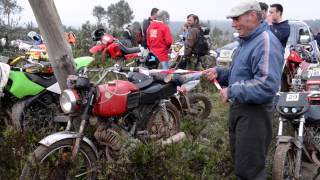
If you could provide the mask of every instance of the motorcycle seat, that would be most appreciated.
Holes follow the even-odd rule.
[[[138,47],[133,47],[131,48],[127,47],[120,43],[120,49],[125,55],[128,54],[136,53],[141,51],[142,50]]]
[[[140,92],[140,103],[145,104],[155,103],[155,102],[160,100],[163,99],[167,99],[177,92],[177,85],[176,85],[173,83],[164,84],[158,83],[153,83],[152,85],[145,89]]]
[[[57,82],[57,81],[54,75],[46,77],[37,75],[35,74],[26,73],[26,75],[29,79],[38,84],[45,87],[46,88],[52,85]]]
[[[143,89],[151,85],[154,80],[153,77],[149,76],[146,75],[141,73],[135,72],[129,72],[128,75],[128,80],[134,84],[138,86],[139,89]]]

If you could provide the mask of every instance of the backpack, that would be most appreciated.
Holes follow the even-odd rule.
[[[200,31],[198,39],[194,46],[192,50],[192,53],[198,56],[203,56],[208,54],[209,52],[209,44],[207,39],[206,36],[208,36],[210,32],[210,29],[206,27],[200,27],[199,29]]]

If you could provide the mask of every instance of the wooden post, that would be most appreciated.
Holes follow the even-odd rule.
[[[75,68],[73,62],[73,58],[72,51],[66,40],[64,33],[62,24],[53,0],[28,0],[31,6],[37,22],[42,36],[43,36],[46,47],[48,51],[49,59],[54,71],[55,76],[60,86],[61,91],[62,90],[66,89],[66,79],[68,75],[76,73]]]

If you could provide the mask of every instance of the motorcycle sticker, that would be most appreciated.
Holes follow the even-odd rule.
[[[295,93],[291,94],[287,94],[286,99],[287,102],[295,102],[299,101],[299,94],[298,93]]]

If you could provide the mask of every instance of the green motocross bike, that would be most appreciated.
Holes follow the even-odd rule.
[[[3,95],[0,100],[0,122],[4,122],[7,125],[11,125],[15,128],[22,131],[28,131],[40,133],[47,133],[56,130],[68,121],[68,116],[65,116],[60,109],[59,98],[61,91],[58,83],[53,73],[49,74],[33,73],[29,73],[17,68],[12,67],[10,71],[8,81],[3,90]],[[74,59],[76,69],[79,73],[89,65],[94,59],[94,58],[88,56],[84,57],[81,57]],[[38,132],[43,131],[45,132]]]

